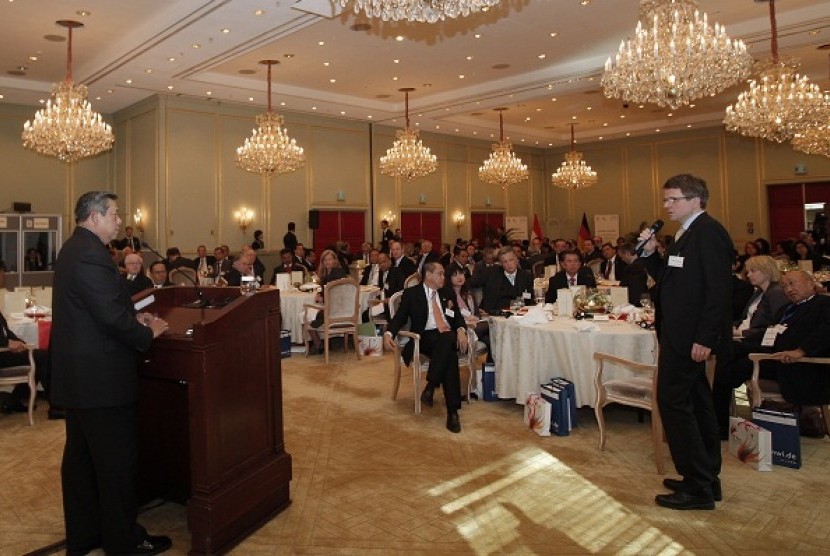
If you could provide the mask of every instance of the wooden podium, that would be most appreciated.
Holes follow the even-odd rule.
[[[179,286],[146,291],[134,297],[136,301],[155,299],[144,310],[168,321],[171,329],[156,340],[140,366],[139,405],[139,464],[137,486],[140,503],[159,498],[186,503],[191,542],[190,554],[215,554],[225,552],[289,504],[289,483],[292,477],[291,456],[285,451],[283,435],[279,295],[276,289],[241,297],[239,288],[209,287],[201,291],[207,307],[193,308],[184,306],[198,300],[195,287]]]

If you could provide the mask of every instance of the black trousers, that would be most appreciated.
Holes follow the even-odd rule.
[[[727,440],[729,435],[729,421],[733,390],[751,378],[753,366],[747,355],[753,352],[766,351],[756,344],[748,344],[744,342],[733,342],[733,357],[725,360],[718,360],[713,383],[713,396],[720,436],[721,440]],[[776,380],[777,372],[765,365],[761,365],[760,378]]]
[[[146,535],[146,531],[136,523],[137,509],[134,486],[137,463],[137,425],[135,405],[120,407],[84,409],[66,409],[66,441],[61,472],[62,478],[64,511],[68,550],[81,552],[101,547],[108,553],[132,552]]]
[[[423,331],[420,336],[420,351],[430,357],[427,379],[430,386],[435,387],[440,384],[444,391],[447,411],[457,411],[461,406],[460,376],[456,348],[457,337],[455,332],[451,331],[441,333],[436,329]]]
[[[692,361],[689,352],[682,354],[674,352],[669,345],[663,345],[660,352],[658,369],[657,394],[658,405],[670,451],[677,471],[685,480],[695,486],[700,495],[712,497],[711,483],[719,476],[721,465],[721,449],[712,393],[705,372],[705,363]]]

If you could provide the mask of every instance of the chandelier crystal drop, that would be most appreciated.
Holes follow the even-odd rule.
[[[46,156],[53,156],[64,162],[73,162],[80,159],[96,155],[113,147],[114,139],[110,125],[104,122],[101,115],[93,110],[87,98],[88,93],[85,85],[72,83],[72,30],[83,26],[80,22],[61,20],[56,24],[68,29],[67,62],[67,75],[64,82],[53,85],[52,96],[47,102],[46,107],[37,111],[33,120],[25,122],[22,134],[23,146]]]
[[[380,18],[384,21],[408,21],[434,23],[450,18],[465,17],[475,12],[486,11],[491,7],[499,3],[499,0],[340,0],[340,5],[346,7],[351,1],[355,13],[362,11],[369,17]]]
[[[503,124],[503,114],[504,108],[499,108],[500,130],[500,137],[498,142],[493,144],[490,156],[479,169],[479,178],[486,183],[501,185],[503,190],[509,185],[527,180],[529,175],[527,166],[512,152],[512,144],[504,139]]]
[[[633,37],[622,42],[614,60],[609,57],[606,63],[602,81],[605,97],[620,98],[633,103],[655,103],[660,106],[676,109],[704,96],[712,96],[748,77],[751,70],[752,59],[742,41],[730,39],[722,25],[709,26],[707,14],[698,12],[696,0],[641,0],[639,20]]]
[[[810,82],[807,77],[798,73],[799,66],[794,60],[781,61],[778,56],[777,33],[774,5],[774,0],[769,0],[770,10],[772,59],[758,64],[758,78],[750,80],[748,90],[741,93],[734,105],[727,107],[724,122],[726,129],[746,136],[757,137],[780,143],[793,139],[798,134],[803,134],[816,125],[827,122],[830,115],[827,102],[818,86]]]
[[[575,151],[574,126],[576,124],[571,124],[571,150],[565,154],[565,159],[557,170],[552,175],[552,181],[555,186],[568,189],[578,189],[592,186],[597,183],[597,173],[590,168],[582,158],[582,153]]]
[[[271,66],[280,62],[273,60],[261,60],[260,64],[267,65],[268,93],[268,108],[267,112],[256,117],[257,128],[253,129],[251,137],[245,139],[244,144],[236,149],[236,165],[243,170],[266,177],[295,171],[305,164],[305,155],[303,149],[297,145],[295,139],[289,137],[287,130],[283,126],[283,117],[273,112],[271,105]]]
[[[406,125],[405,130],[396,130],[396,139],[392,147],[387,150],[386,155],[380,157],[379,166],[381,173],[394,177],[404,177],[408,180],[428,175],[437,169],[437,157],[431,154],[429,147],[424,147],[418,136],[418,131],[410,129],[408,106],[408,98],[409,92],[415,90],[412,88],[403,88],[399,90],[405,93],[405,117]]]
[[[823,155],[830,158],[830,118],[826,123],[814,126],[802,133],[796,134],[793,138],[791,144],[794,149],[809,154]],[[827,100],[830,104],[830,99]]]

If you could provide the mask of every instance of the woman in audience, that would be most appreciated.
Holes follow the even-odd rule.
[[[444,288],[446,299],[453,301],[453,310],[460,311],[467,325],[475,330],[476,337],[486,345],[489,354],[490,350],[489,325],[487,321],[479,318],[479,311],[469,286],[464,268],[457,265],[450,265],[450,275],[445,277],[446,283]]]
[[[758,238],[754,241],[758,249],[758,254],[765,255],[769,255],[771,251],[771,245],[766,239],[762,238]]]
[[[797,264],[800,261],[808,261],[812,262],[812,270],[816,271],[820,269],[822,264],[822,257],[816,254],[805,241],[799,240],[794,245],[795,256],[794,260]]]
[[[755,346],[759,345],[768,327],[773,324],[776,313],[789,301],[779,283],[781,274],[776,260],[767,255],[757,255],[746,260],[746,270],[747,280],[755,287],[755,291],[746,307],[743,320],[735,323],[733,330],[734,337],[732,358],[717,357],[713,393],[715,409],[721,431],[721,438],[725,440],[728,436],[728,420],[732,395],[732,387],[726,385],[731,379],[733,362],[746,356],[748,352],[744,342]]]
[[[746,243],[744,249],[744,253],[738,257],[738,266],[736,272],[739,273],[743,273],[745,270],[745,264],[748,259],[752,257],[760,254],[757,244],[751,241]]]
[[[321,255],[317,273],[321,290],[315,295],[315,303],[320,304],[324,304],[324,297],[325,285],[332,281],[348,277],[348,272],[343,267],[336,253],[330,249],[326,249]],[[310,330],[309,332],[312,343],[311,354],[322,354],[324,350],[320,334],[315,330]],[[309,326],[316,328],[322,325],[324,318],[323,312],[321,309]]]

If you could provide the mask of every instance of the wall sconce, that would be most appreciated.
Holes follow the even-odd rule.
[[[236,221],[243,233],[245,233],[246,229],[253,223],[254,215],[253,211],[250,210],[245,207],[243,207],[234,213],[234,216]]]
[[[397,217],[390,209],[390,211],[386,211],[388,212],[382,216],[382,220],[386,220],[389,223],[390,227],[394,227],[393,226],[396,221]]]
[[[140,208],[137,208],[133,216],[134,225],[139,232],[143,233],[145,228],[143,228],[146,218],[146,216],[142,212]]]
[[[465,214],[460,211],[456,211],[453,218],[456,226],[457,228],[461,228],[465,220]]]

